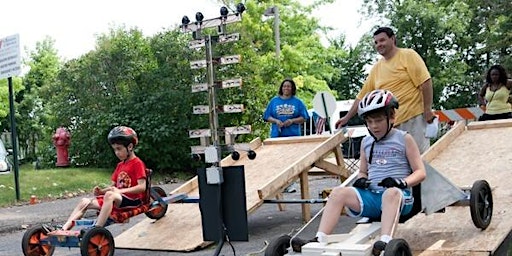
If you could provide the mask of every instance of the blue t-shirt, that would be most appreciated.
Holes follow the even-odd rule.
[[[302,116],[306,121],[309,117],[306,107],[301,100],[294,96],[287,99],[283,99],[279,96],[275,96],[269,103],[263,115],[263,120],[268,121],[269,116],[280,120],[283,122],[287,120],[292,118],[296,118]],[[287,127],[283,127],[279,128],[274,122],[271,126],[270,137],[274,138],[276,137],[301,136],[301,128],[300,124],[293,124]]]

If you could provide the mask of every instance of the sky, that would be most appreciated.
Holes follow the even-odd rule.
[[[0,4],[1,12],[0,39],[11,35],[19,34],[20,38],[22,56],[26,58],[26,49],[31,50],[35,49],[36,42],[42,41],[47,35],[56,41],[54,45],[58,52],[58,55],[66,59],[76,58],[94,49],[97,35],[108,32],[109,28],[113,26],[137,27],[147,36],[151,36],[168,28],[172,28],[181,23],[181,19],[185,14],[193,20],[196,12],[201,11],[206,19],[218,17],[221,5],[214,0],[151,0],[145,1],[123,0],[45,0],[6,0]],[[329,36],[334,37],[344,32],[348,43],[355,45],[362,35],[374,25],[369,21],[364,21],[358,13],[362,0],[338,0],[334,3],[327,5],[313,12],[314,16],[319,18],[321,25],[330,26],[335,29]],[[311,3],[313,0],[299,0],[305,3]]]

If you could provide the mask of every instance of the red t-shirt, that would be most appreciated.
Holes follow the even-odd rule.
[[[112,175],[112,180],[117,188],[120,189],[132,187],[137,185],[139,179],[146,179],[145,165],[140,158],[136,157],[130,160],[118,163],[117,167]],[[143,200],[145,196],[145,192],[135,194],[131,193],[123,193],[123,195],[132,199],[139,199]]]

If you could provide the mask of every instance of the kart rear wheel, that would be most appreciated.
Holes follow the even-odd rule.
[[[472,220],[475,226],[480,229],[484,230],[488,227],[490,223],[492,218],[493,204],[492,192],[490,187],[487,181],[483,180],[476,180],[471,188],[470,197],[470,211]]]
[[[41,244],[41,240],[49,238],[48,237],[46,232],[41,225],[37,225],[27,230],[24,234],[22,240],[22,251],[25,256],[50,256],[54,254],[55,247],[48,244]]]
[[[285,255],[288,251],[287,249],[289,248],[290,244],[291,237],[288,235],[281,235],[270,243],[265,250],[264,256],[281,256]]]
[[[153,205],[154,202],[157,201],[157,198],[153,198],[153,196],[151,196],[151,205],[152,205],[148,212],[145,213],[148,218],[157,220],[165,216],[166,212],[167,212],[168,204],[164,204],[160,203]],[[153,189],[161,198],[166,197],[166,193],[165,190],[160,187],[156,186],[155,186],[150,189]]]
[[[113,256],[114,254],[115,246],[114,239],[110,231],[103,227],[92,227],[86,231],[82,238],[80,245],[81,256]]]
[[[389,241],[389,242],[386,246],[384,252],[384,256],[412,256],[412,253],[408,244],[404,239],[393,239]]]

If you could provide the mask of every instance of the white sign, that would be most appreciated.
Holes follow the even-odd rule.
[[[0,79],[19,75],[21,72],[21,62],[20,47],[19,34],[16,34],[0,39]]]
[[[325,118],[329,117],[335,112],[336,108],[336,101],[333,95],[330,93],[326,91],[321,91],[323,92],[319,92],[314,96],[313,103],[314,110],[320,117]]]

